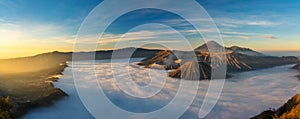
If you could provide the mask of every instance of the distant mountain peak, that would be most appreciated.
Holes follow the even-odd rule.
[[[225,49],[227,50],[225,51],[230,52],[234,54],[242,54],[250,56],[266,56],[264,54],[253,50],[249,48],[245,48],[237,46],[232,46]]]
[[[204,44],[194,49],[195,52],[202,53],[214,51],[220,52],[224,52],[224,48],[226,52],[226,53],[235,54],[241,54],[251,56],[265,56],[264,54],[253,50],[249,48],[245,48],[238,46],[224,47],[215,41],[209,41]],[[209,49],[210,47],[211,51],[209,51]]]
[[[217,45],[222,46],[220,44],[215,41],[208,41],[204,44],[213,45]]]
[[[207,46],[220,47],[224,47],[215,41],[209,41],[202,45],[203,46]]]
[[[224,47],[215,41],[209,41],[204,44],[194,49],[196,52],[209,52],[209,48],[214,50],[224,48]]]
[[[245,48],[237,46],[232,46],[227,49],[236,50],[249,50],[253,51],[253,50],[249,48]]]

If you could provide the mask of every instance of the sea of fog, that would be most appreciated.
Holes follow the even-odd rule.
[[[78,65],[67,67],[59,81],[54,83],[55,87],[60,88],[68,94],[69,96],[57,101],[53,106],[36,108],[29,111],[29,113],[24,116],[24,119],[93,119],[85,107],[81,102],[74,85],[72,70],[82,77],[76,80],[86,80],[94,75],[96,75],[103,90],[109,99],[117,106],[125,110],[138,113],[142,113],[154,111],[163,107],[169,103],[176,94],[180,82],[179,80],[167,77],[167,72],[163,71],[158,71],[151,69],[151,76],[149,73],[149,69],[147,69],[134,65],[134,62],[129,65],[124,58],[119,60],[114,60],[113,65],[107,60],[96,61],[95,66],[95,73],[92,67],[93,61],[81,61]],[[266,69],[246,72],[236,73],[234,77],[226,80],[223,91],[218,102],[213,109],[207,116],[208,119],[218,119],[222,118],[227,119],[231,119],[250,118],[269,108],[277,108],[300,91],[300,81],[294,76],[299,72],[289,68],[293,65],[287,65]],[[113,76],[124,78],[122,79],[132,78],[137,84],[146,86],[152,80],[157,87],[161,86],[162,79],[166,79],[166,83],[161,91],[157,94],[149,98],[143,99],[130,96],[126,94],[119,88],[114,79]],[[188,119],[198,118],[197,115],[207,88],[210,81],[200,81],[197,97],[189,109],[185,112],[181,118]],[[146,95],[152,93],[151,91],[148,92],[130,88],[129,86],[127,90],[139,95]],[[92,90],[98,90],[97,87],[86,86],[85,88]],[[190,96],[193,91],[186,91],[185,94]],[[125,75],[129,72],[130,76]],[[93,102],[97,104],[102,102]],[[181,108],[179,104],[177,108]],[[119,117],[123,119],[127,117]],[[188,89],[190,87],[183,87]],[[119,74],[114,74],[116,72]]]
[[[264,54],[272,56],[280,56],[278,57],[285,56],[295,56],[300,58],[300,51],[267,51],[263,52]]]

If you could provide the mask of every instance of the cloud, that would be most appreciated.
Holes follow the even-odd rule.
[[[200,29],[198,30],[185,30],[181,32],[190,33],[194,33],[192,34],[199,33],[208,33],[219,32],[214,29]]]
[[[102,35],[100,40],[98,34],[94,35],[87,36],[83,38],[79,38],[80,41],[77,41],[77,43],[86,43],[93,44],[98,43],[103,47],[107,47],[107,48],[111,47],[116,43],[120,42],[127,43],[127,45],[131,45],[135,44],[142,43],[154,42],[162,44],[165,43],[169,43],[169,44],[173,43],[181,44],[178,42],[183,42],[180,40],[184,40],[184,38],[191,40],[195,39],[196,33],[201,32],[212,32],[212,30],[210,29],[202,29],[198,30],[190,29],[181,29],[176,31],[176,30],[168,26],[161,24],[153,23],[149,23],[151,24],[147,24],[141,25],[132,29],[128,32],[124,34],[122,34],[107,32]],[[184,35],[185,37],[181,36]],[[200,34],[199,37],[201,37]],[[189,37],[192,36],[194,37]]]
[[[177,31],[169,26],[164,25],[160,24],[152,23],[150,24],[146,24],[136,27],[128,32],[124,34],[105,33],[102,37],[100,42],[98,43],[104,44],[116,42],[121,41],[136,41],[134,40],[143,41],[147,41],[151,40],[155,41],[160,42],[168,40],[176,39],[180,40],[182,39],[181,35],[183,35],[189,38],[189,36],[194,36],[200,32],[200,33],[209,32],[214,32],[214,30],[212,29],[198,29],[200,30],[192,29],[181,29],[177,30]],[[182,20],[178,20],[173,19],[173,20],[170,21],[174,22],[180,21]]]
[[[226,27],[232,27],[234,28],[238,27],[238,26],[234,24],[225,23],[221,23],[218,25]]]
[[[98,42],[101,47],[101,49],[117,49],[127,47],[137,47],[142,46],[146,44],[159,44],[161,45],[170,47],[172,49],[178,49],[183,48],[180,50],[189,50],[190,46],[188,46],[189,41],[186,41],[184,37],[179,33],[181,31],[177,31],[167,26],[161,26],[158,30],[158,27],[152,28],[156,25],[152,25],[147,24],[147,25],[137,27],[124,34],[119,34],[105,33]],[[187,33],[185,34],[190,35],[195,32],[199,32],[196,30],[182,30],[182,34]],[[156,46],[152,46],[150,47],[156,48]],[[178,47],[178,45],[182,46],[183,47]]]
[[[274,39],[278,39],[278,38],[272,35],[262,35],[264,36],[259,36],[259,38]]]
[[[117,42],[121,41],[123,42],[128,41],[141,40],[139,41],[148,40],[153,40],[161,38],[163,38],[163,36],[170,35],[171,38],[172,34],[177,34],[177,31],[173,30],[158,30],[154,31],[146,30],[143,30],[139,31],[129,32],[125,34],[110,34],[108,33],[104,34],[102,38],[99,42],[99,43],[104,44]],[[187,31],[190,32],[197,32],[195,31]],[[163,42],[161,41],[160,41],[158,42]]]
[[[247,21],[246,23],[247,25],[258,26],[271,26],[276,25],[276,23],[268,21]]]
[[[191,19],[188,21],[198,22],[202,22],[204,26],[206,22],[207,23],[213,20],[216,24],[220,26],[232,28],[236,28],[240,26],[275,26],[281,24],[276,22],[264,20],[256,20],[258,19],[252,20],[251,18],[247,19],[242,19],[234,18],[236,19],[230,18],[211,18],[213,19],[205,18],[201,18],[197,19]],[[181,26],[186,27],[192,26],[190,24],[183,19],[172,19],[170,20],[165,20],[164,22],[177,26]]]
[[[246,35],[247,36],[252,35],[256,35],[257,33],[248,32],[244,32],[230,31],[226,31],[222,32],[222,34],[231,35]]]
[[[247,39],[251,38],[248,36],[238,36],[238,38]]]
[[[218,24],[225,27],[231,27],[248,26],[258,26],[262,27],[271,26],[275,26],[281,24],[281,23],[271,21],[263,20],[252,20],[251,18],[247,19],[246,18],[240,19],[224,18],[214,18],[214,19],[216,22]]]
[[[1,38],[0,40],[1,44],[0,45],[0,49],[8,50],[13,49],[17,49],[21,48],[26,49],[48,49],[63,50],[72,49],[73,40],[75,37],[71,34],[69,34],[65,28],[63,26],[55,24],[49,24],[25,22],[13,22],[3,21],[5,22],[0,22],[0,34]]]

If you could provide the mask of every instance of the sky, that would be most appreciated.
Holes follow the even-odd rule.
[[[0,0],[0,59],[18,57],[28,56],[51,51],[72,51],[76,36],[81,24],[89,13],[99,4],[101,4],[102,0],[42,0]],[[236,45],[251,48],[260,51],[300,51],[300,1],[298,0],[204,0],[196,0],[208,13],[212,18],[220,31],[221,35],[226,46]],[[110,25],[106,30],[103,36],[104,38],[100,43],[98,49],[114,49],[119,37],[123,37],[120,44],[124,47],[138,46],[149,41],[159,44],[166,44],[170,45],[174,48],[185,47],[182,43],[182,36],[178,34],[183,32],[194,48],[204,42],[200,35],[194,32],[194,28],[182,18],[176,14],[161,10],[155,9],[141,9],[124,14]],[[204,32],[211,32],[210,29],[200,29]],[[190,13],[196,14],[199,12],[191,9]],[[96,23],[100,24],[103,19],[99,19]],[[126,7],[127,5],[121,3],[120,7]],[[156,46],[149,46],[146,48],[155,48]],[[198,23],[202,19],[195,19]],[[104,6],[108,8],[113,6]]]

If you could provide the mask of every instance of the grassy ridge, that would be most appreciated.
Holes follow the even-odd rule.
[[[250,119],[300,119],[300,94],[298,94],[293,97],[286,103],[277,110],[269,110],[265,111],[258,115]]]

